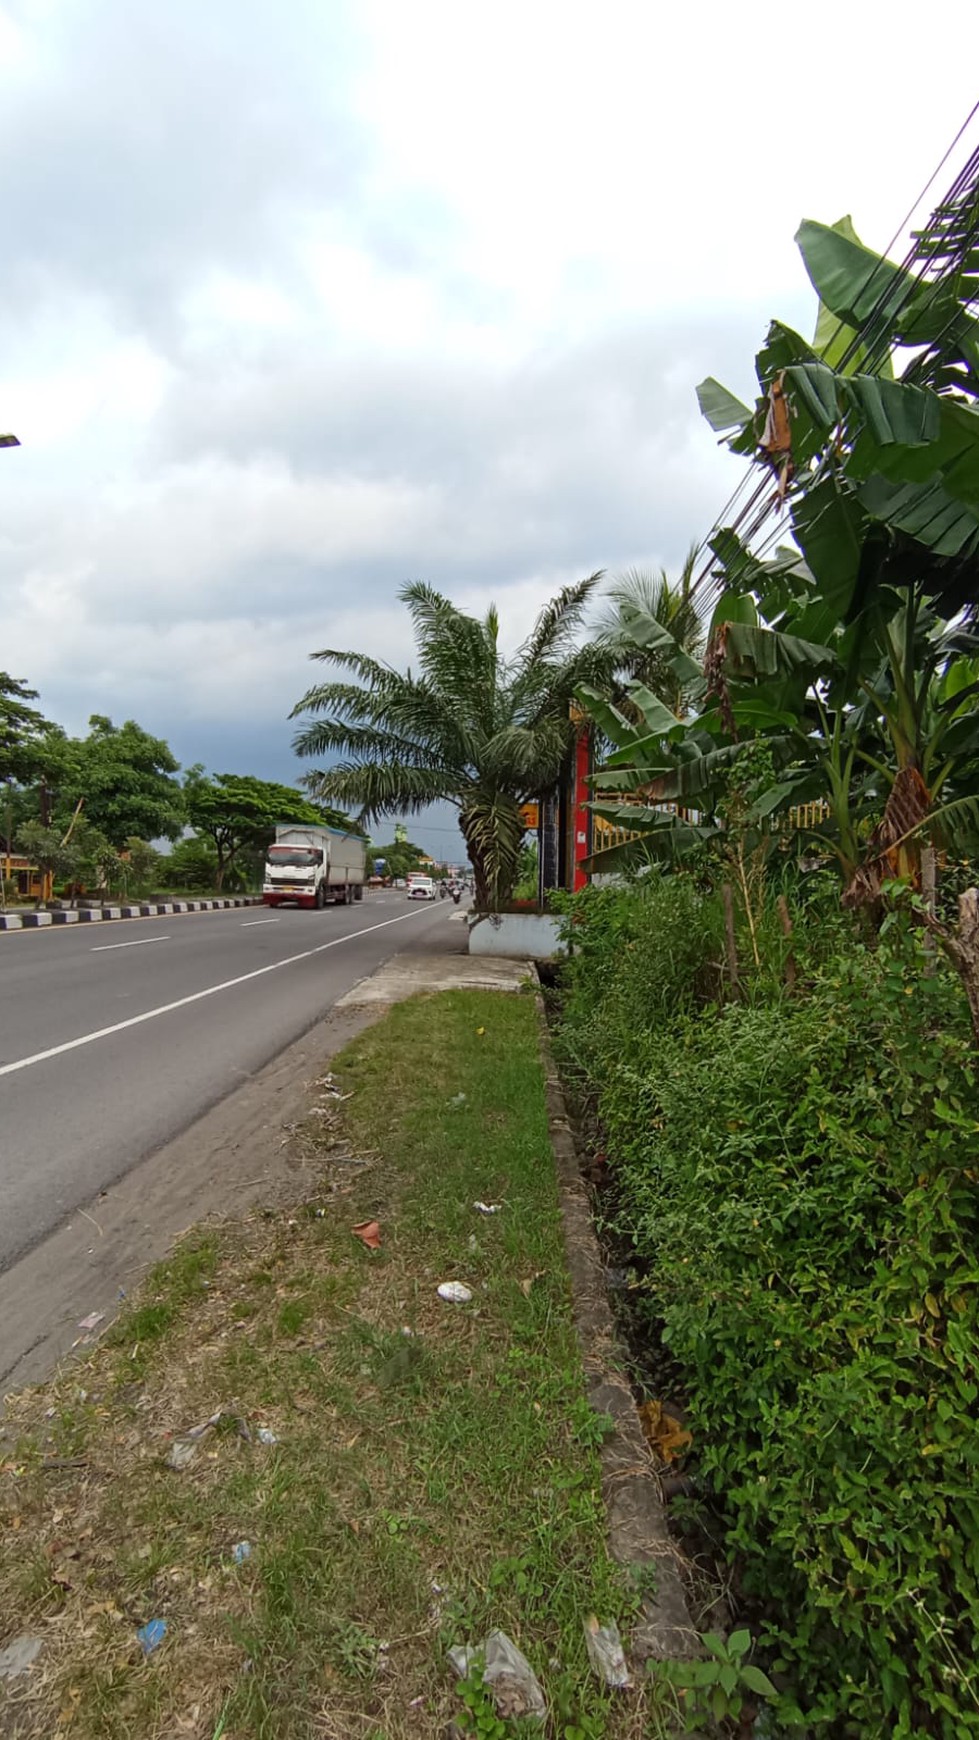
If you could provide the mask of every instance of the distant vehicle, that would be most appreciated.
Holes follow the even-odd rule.
[[[325,826],[279,825],[275,831],[275,839],[268,849],[263,881],[263,904],[275,907],[286,903],[321,910],[327,903],[348,904],[363,897],[366,865],[366,843],[362,837]]]
[[[434,881],[428,877],[412,877],[407,896],[409,900],[417,900],[434,901],[437,897]]]

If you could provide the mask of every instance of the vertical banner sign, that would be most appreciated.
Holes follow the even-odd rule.
[[[547,794],[542,800],[539,831],[539,882],[541,894],[560,885],[559,840],[559,813],[558,796],[556,790]]]

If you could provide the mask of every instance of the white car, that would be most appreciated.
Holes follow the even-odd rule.
[[[409,900],[417,900],[434,901],[437,897],[435,885],[432,879],[427,877],[418,877],[413,879],[409,887],[407,896]]]

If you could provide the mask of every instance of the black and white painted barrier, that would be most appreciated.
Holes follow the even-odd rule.
[[[0,930],[15,930],[171,915],[252,906],[262,904],[260,896],[247,896],[230,898],[131,904],[117,906],[85,907],[23,912],[0,912]]]

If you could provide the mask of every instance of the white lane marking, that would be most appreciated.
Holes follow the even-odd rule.
[[[19,1060],[0,1066],[0,1077],[10,1074],[95,1042],[259,977],[304,960],[380,929],[399,923],[416,916],[416,910],[337,938],[296,955],[264,966],[140,1014]]]
[[[277,917],[254,921],[242,921],[241,928],[250,928],[260,925],[277,923],[281,920]]]
[[[169,936],[160,936],[160,937],[136,939],[109,945],[98,945],[91,948],[90,952],[107,952],[114,950],[170,940]]]

